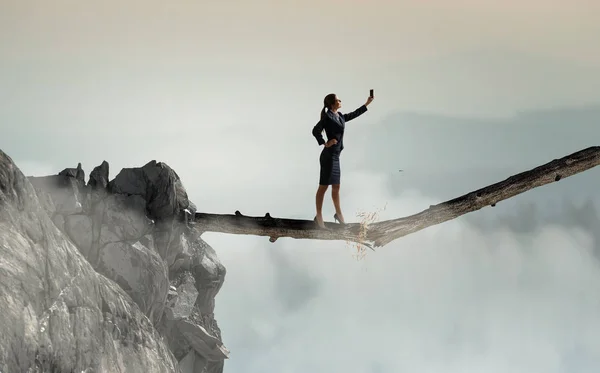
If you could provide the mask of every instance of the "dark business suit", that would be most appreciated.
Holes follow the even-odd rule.
[[[356,118],[367,111],[367,107],[363,105],[354,111],[346,114],[339,113],[326,112],[326,116],[317,123],[313,128],[312,133],[320,146],[326,142],[321,134],[324,129],[328,140],[328,141],[335,138],[338,142],[330,147],[324,147],[320,156],[320,176],[319,185],[331,185],[340,184],[341,172],[339,160],[340,153],[344,148],[343,143],[343,139],[345,127],[345,122],[349,121]]]

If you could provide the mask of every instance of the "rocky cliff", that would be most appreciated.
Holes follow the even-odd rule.
[[[0,372],[94,372],[152,373],[157,372],[206,373],[221,372],[228,353],[221,340],[221,333],[213,314],[215,298],[224,281],[225,270],[213,250],[188,224],[196,211],[177,173],[166,164],[152,161],[142,167],[123,169],[113,180],[109,180],[109,165],[105,162],[93,169],[87,182],[80,164],[75,168],[67,168],[57,175],[26,178],[9,156],[0,150],[0,328]]]

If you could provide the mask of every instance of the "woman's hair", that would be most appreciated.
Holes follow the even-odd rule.
[[[324,97],[324,105],[321,111],[320,116],[321,119],[325,119],[326,113],[325,108],[329,109],[335,104],[336,98],[336,94],[332,93],[331,93]]]

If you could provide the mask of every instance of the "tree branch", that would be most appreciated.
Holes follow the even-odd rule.
[[[434,225],[453,219],[470,212],[478,210],[486,206],[494,206],[499,202],[530,190],[565,178],[592,168],[600,164],[600,145],[585,149],[535,168],[510,177],[505,180],[442,203],[434,205],[419,213],[406,217],[384,221],[367,225],[359,223],[353,223],[342,225],[325,222],[327,230],[321,229],[311,220],[301,220],[270,217],[269,212],[263,217],[244,216],[236,210],[236,215],[225,215],[202,213],[196,213],[192,224],[202,232],[217,232],[233,234],[268,236],[271,242],[275,242],[279,237],[288,237],[298,239],[341,240],[355,242],[371,247],[381,247],[396,239]]]

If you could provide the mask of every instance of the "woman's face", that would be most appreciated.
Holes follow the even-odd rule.
[[[336,95],[335,100],[333,106],[333,110],[337,110],[341,108],[342,107],[341,102],[341,101]]]

